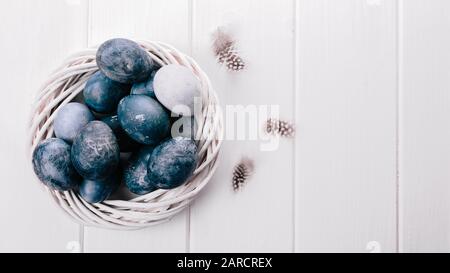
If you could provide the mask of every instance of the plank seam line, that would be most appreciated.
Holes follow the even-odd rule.
[[[87,47],[89,47],[92,41],[92,6],[93,2],[91,0],[87,0],[87,30],[86,37]]]
[[[298,60],[299,54],[298,50],[299,38],[298,28],[299,24],[299,3],[295,0],[293,0],[293,14],[294,18],[293,23],[293,55],[294,59],[293,66],[293,91],[294,100],[293,98],[294,110],[294,124],[298,125],[297,124],[298,111],[297,108],[298,103],[297,102],[298,97],[297,94],[299,83],[298,75],[299,62]],[[297,145],[296,141],[298,137],[293,141],[293,177],[292,190],[293,194],[292,207],[292,218],[293,222],[292,229],[293,227],[292,236],[293,241],[292,246],[292,252],[296,252],[297,247],[296,236],[296,223],[297,219],[296,214],[296,208],[297,204],[296,195],[297,197],[296,190],[297,167],[296,163],[297,155]]]
[[[401,247],[401,242],[402,238],[401,236],[402,224],[401,201],[401,194],[400,190],[401,188],[400,169],[401,161],[400,163],[401,151],[401,117],[402,113],[401,100],[403,92],[403,82],[402,84],[403,76],[403,7],[403,0],[398,0],[397,3],[397,60],[397,81],[396,114],[396,252],[402,252]]]
[[[194,4],[195,6],[194,0],[189,0],[188,5],[188,30],[189,50],[189,54],[192,58],[193,56],[193,52],[194,20]],[[190,253],[191,251],[191,209],[192,203],[188,206],[186,216],[186,235],[185,252]]]
[[[80,253],[85,253],[84,240],[84,228],[85,228],[83,224],[79,224],[79,242],[80,246],[79,244],[80,250],[79,248]]]
[[[92,7],[91,9],[92,2],[91,0],[87,0],[86,5],[86,11],[85,9],[86,15],[86,36],[85,47],[89,47],[90,42],[91,26],[91,13]],[[82,223],[79,226],[79,235],[80,251],[81,253],[85,253],[85,227]]]

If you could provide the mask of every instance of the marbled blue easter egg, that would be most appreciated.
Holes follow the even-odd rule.
[[[58,138],[50,138],[39,143],[33,152],[32,159],[33,168],[35,173],[41,182],[53,189],[61,191],[71,190],[76,188],[81,178],[80,178],[72,164],[70,157],[70,145]]]
[[[120,169],[105,179],[101,180],[94,180],[84,179],[81,183],[79,187],[79,193],[82,198],[86,201],[90,203],[96,203],[101,202],[105,200],[119,187],[120,183],[121,174]]]
[[[154,66],[153,60],[152,60],[147,52],[135,42],[127,39],[120,38],[116,38],[104,42],[98,49],[96,56],[96,62],[101,71],[109,78],[114,81],[128,84],[145,81],[150,76]]]
[[[170,126],[169,116],[165,109],[154,99],[143,95],[131,95],[122,99],[118,107],[118,116],[121,126],[124,130],[131,138],[140,143],[149,145],[153,145],[157,144],[169,134]]]
[[[94,120],[95,118],[87,106],[83,104],[75,102],[72,102],[65,105],[59,109],[57,113],[53,124],[54,128],[55,136],[59,138],[64,140],[69,143],[72,143],[74,139],[79,133],[85,125]]]
[[[111,113],[116,111],[119,101],[125,96],[129,94],[130,90],[130,86],[128,85],[113,81],[107,77],[100,71],[98,71],[89,78],[84,89],[83,94],[85,102],[91,109],[99,113]]]
[[[165,141],[155,148],[148,162],[148,170],[147,179],[158,188],[165,189],[169,189],[177,187],[187,181],[194,171],[197,163],[197,148],[195,142],[189,138],[177,137]]]
[[[131,156],[123,171],[123,177],[126,185],[131,192],[141,195],[146,194],[156,189],[154,185],[147,180],[147,169],[148,161],[155,147],[149,146],[143,146],[139,151]]]
[[[165,65],[157,71],[154,78],[153,84],[155,95],[159,102],[174,113],[185,116],[190,116],[194,114],[195,98],[201,103],[200,81],[191,70],[184,66],[173,64]]]
[[[154,76],[156,72],[157,71],[153,71],[151,74],[151,75],[146,81],[133,84],[133,85],[131,89],[131,94],[134,95],[145,95],[153,98],[157,98],[155,96],[153,85]]]
[[[119,163],[120,157],[120,150],[116,138],[108,125],[100,121],[92,121],[86,125],[74,141],[71,150],[71,158],[75,168],[85,179],[94,180],[98,180],[105,179],[115,171]]]
[[[104,117],[100,120],[104,122],[112,129],[117,139],[120,149],[120,151],[125,153],[134,151],[141,145],[129,137],[127,133],[123,130],[118,119],[118,115],[112,115],[114,116],[110,116]]]

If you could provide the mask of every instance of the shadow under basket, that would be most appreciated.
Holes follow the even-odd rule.
[[[147,194],[127,200],[109,200],[99,203],[91,204],[83,200],[76,191],[70,191],[60,192],[47,187],[41,182],[58,206],[80,223],[91,226],[114,229],[138,229],[168,221],[173,216],[188,206],[210,180],[218,165],[218,155],[222,141],[223,127],[223,118],[218,107],[218,99],[207,76],[193,59],[169,45],[159,42],[137,41],[155,62],[161,65],[170,64],[179,64],[190,68],[201,82],[202,100],[202,112],[196,114],[197,130],[195,137],[198,148],[198,155],[199,161],[194,173],[186,183],[176,188],[168,190],[159,189]],[[91,48],[72,55],[51,76],[38,92],[33,108],[29,126],[28,150],[30,161],[32,153],[38,143],[53,136],[53,121],[59,108],[72,101],[76,96],[82,92],[88,78],[98,70],[96,63],[96,54],[97,48]]]

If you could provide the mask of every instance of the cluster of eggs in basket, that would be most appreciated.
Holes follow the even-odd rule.
[[[99,70],[89,78],[83,91],[84,103],[71,102],[59,108],[53,123],[54,136],[39,143],[33,152],[32,161],[34,170],[41,182],[53,189],[61,191],[76,190],[85,201],[92,203],[101,202],[108,198],[123,182],[131,192],[140,195],[149,193],[157,189],[169,189],[177,187],[186,182],[193,173],[197,163],[197,148],[193,138],[194,123],[192,117],[195,98],[200,96],[200,84],[198,78],[186,67],[173,64],[165,65],[161,67],[154,62],[146,51],[135,42],[125,39],[111,39],[102,44],[97,51],[96,59]],[[183,119],[189,119],[190,128],[183,133],[176,135],[171,135],[171,114],[174,110]],[[132,153],[124,162],[120,156],[126,153]]]

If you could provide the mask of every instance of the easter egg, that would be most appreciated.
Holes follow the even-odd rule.
[[[132,83],[145,81],[151,74],[154,64],[148,53],[135,42],[127,39],[120,38],[116,38],[104,42],[98,49],[96,56],[96,61],[99,68],[107,77],[114,81],[130,84]]]
[[[92,121],[86,125],[74,141],[71,150],[71,158],[75,168],[85,179],[94,180],[99,180],[104,179],[113,173],[119,164],[120,156],[120,150],[116,138],[108,125],[100,121]]]
[[[152,153],[148,162],[148,170],[147,179],[158,188],[165,189],[169,189],[177,187],[183,184],[194,172],[197,162],[197,148],[195,142],[189,138],[177,137],[165,141],[156,147]]]
[[[123,129],[131,138],[140,143],[149,145],[153,145],[157,144],[169,134],[170,127],[169,116],[165,109],[154,99],[143,95],[131,95],[122,99],[118,107],[118,117],[120,124]]]
[[[71,190],[76,188],[80,180],[80,178],[72,164],[70,157],[70,145],[58,138],[50,138],[39,143],[33,152],[32,159],[32,163],[34,171],[40,181],[50,188],[61,191]]]
[[[101,180],[94,180],[84,179],[81,183],[79,187],[79,193],[82,198],[86,201],[90,203],[96,203],[101,202],[105,200],[119,187],[121,175],[119,171],[117,171],[105,179]]]
[[[185,116],[190,116],[194,114],[194,104],[196,97],[199,101],[201,97],[200,86],[200,82],[189,68],[179,65],[171,64],[162,67],[156,72],[153,83],[155,95],[159,102],[165,106],[168,109],[177,114]]]
[[[114,115],[112,116],[108,116],[101,119],[101,121],[102,121],[108,125],[112,130],[115,135],[121,152],[131,152],[135,150],[139,147],[139,143],[138,143],[129,137],[127,133],[123,130],[118,119],[118,115]]]
[[[136,153],[132,155],[125,167],[123,173],[125,184],[129,190],[133,193],[141,195],[148,193],[156,189],[154,185],[147,180],[147,169],[148,161],[154,149],[154,146],[144,146]]]
[[[151,75],[146,81],[138,83],[133,84],[132,88],[131,89],[131,94],[134,95],[145,95],[150,97],[155,98],[154,90],[153,85],[153,81],[156,71],[152,71]]]
[[[86,124],[95,119],[94,116],[88,108],[88,107],[83,104],[75,102],[72,102],[65,105],[59,109],[57,113],[53,124],[54,128],[54,132],[56,137],[64,140],[69,143],[72,143],[74,139],[79,133]]]
[[[119,101],[125,96],[129,94],[130,87],[128,85],[117,82],[114,81],[105,76],[102,72],[98,71],[89,78],[84,89],[83,94],[85,102],[91,109],[99,113],[111,113],[116,111]]]

